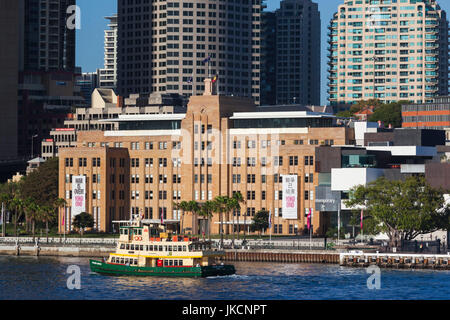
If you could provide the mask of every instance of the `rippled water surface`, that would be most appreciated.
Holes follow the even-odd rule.
[[[450,271],[441,271],[381,270],[381,290],[368,290],[366,281],[370,275],[363,269],[346,268],[335,265],[254,263],[240,262],[235,263],[237,275],[227,277],[201,278],[197,279],[140,277],[115,277],[98,275],[90,272],[88,258],[0,257],[0,299],[89,299],[101,300],[105,299],[124,300],[142,299],[161,300],[267,300],[321,300],[325,299],[354,300],[381,299],[385,300],[398,299],[402,300],[419,299],[450,299]],[[81,269],[81,290],[68,290],[66,281],[70,275],[65,272],[70,265],[78,265]]]

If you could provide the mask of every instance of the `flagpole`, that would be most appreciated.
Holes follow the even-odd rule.
[[[64,234],[64,242],[65,244],[66,230],[66,220],[65,222],[66,218],[66,206],[64,203],[64,211],[63,218]]]
[[[338,212],[338,246],[340,243],[340,218],[341,208],[341,204],[339,201]]]
[[[310,250],[312,250],[312,234],[311,221],[311,217],[312,219],[311,214],[312,216],[311,207],[310,209],[309,221],[310,235]]]
[[[1,216],[2,232],[2,237],[5,237],[5,228],[4,213],[4,203],[2,202],[1,212]]]
[[[270,241],[273,241],[271,240],[272,238],[272,221],[271,214],[271,210],[269,210],[269,227],[270,237]]]
[[[361,243],[363,243],[363,208],[361,211]]]

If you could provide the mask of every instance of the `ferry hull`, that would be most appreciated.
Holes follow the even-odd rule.
[[[222,276],[226,276],[235,274],[235,268],[231,265],[224,265],[200,267],[139,267],[122,265],[110,264],[95,260],[90,260],[90,267],[92,272],[108,275],[121,276],[147,276],[170,277],[203,277]]]

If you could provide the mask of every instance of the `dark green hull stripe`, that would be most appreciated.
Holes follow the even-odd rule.
[[[94,260],[90,260],[90,265],[91,271],[102,274],[122,276],[145,276],[180,277],[199,277],[222,276],[232,275],[235,274],[235,268],[231,265],[200,267],[179,267],[175,268],[167,267],[135,267],[120,265],[113,265]]]

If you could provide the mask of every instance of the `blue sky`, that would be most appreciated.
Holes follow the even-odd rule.
[[[107,26],[107,20],[103,17],[113,14],[117,12],[117,0],[76,0],[81,9],[81,30],[77,30],[77,53],[76,62],[77,66],[81,66],[84,72],[91,72],[103,67],[103,51],[104,31]],[[327,81],[326,76],[327,60],[326,56],[327,40],[326,35],[329,22],[337,8],[345,0],[317,0],[313,2],[319,3],[319,9],[321,13],[322,29],[322,61],[321,65],[322,71],[321,100],[321,104],[326,104],[327,99],[326,86]],[[273,11],[279,7],[280,0],[267,0],[268,10]],[[450,11],[450,0],[440,0],[441,7],[449,13]]]

